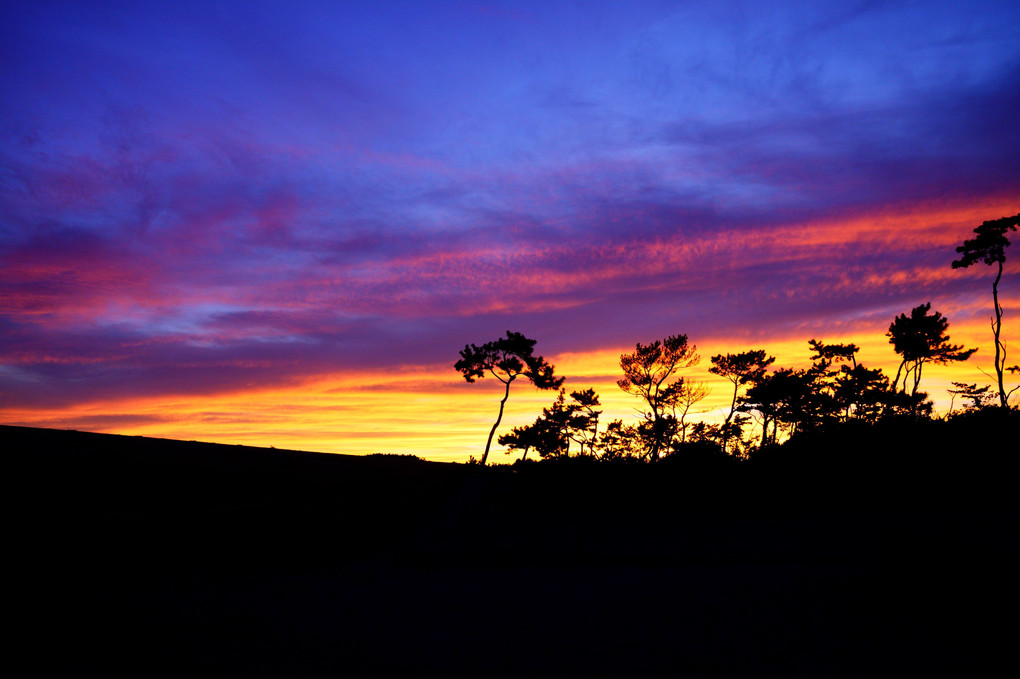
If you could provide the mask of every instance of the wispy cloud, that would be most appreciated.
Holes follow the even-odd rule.
[[[606,4],[597,11],[569,4],[517,5],[511,17],[476,6],[403,3],[250,7],[228,2],[87,8],[77,3],[5,6],[0,27],[0,78],[15,95],[0,100],[0,393],[5,407],[52,409],[54,423],[80,404],[161,397],[214,398],[251,389],[290,389],[318,376],[446,365],[459,346],[515,328],[540,337],[552,353],[610,351],[678,331],[711,338],[777,336],[818,327],[850,329],[930,299],[943,301],[976,324],[985,322],[981,272],[949,270],[953,247],[983,220],[1020,212],[1020,131],[1014,120],[1020,94],[1016,9],[1007,4],[865,3],[832,9],[794,1],[766,8],[742,2],[672,6]],[[117,414],[99,412],[86,421],[117,429]],[[195,413],[213,432],[226,421]],[[1011,262],[1005,284],[1017,284]]]

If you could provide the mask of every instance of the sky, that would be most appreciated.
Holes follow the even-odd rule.
[[[991,383],[991,268],[950,269],[956,248],[983,221],[1020,213],[1020,3],[1006,2],[295,2],[7,2],[0,8],[0,423],[348,453],[407,453],[450,462],[480,455],[503,390],[492,378],[468,385],[452,367],[465,344],[490,342],[510,330],[530,336],[572,389],[597,388],[609,417],[635,421],[639,401],[616,388],[620,353],[668,335],[686,333],[703,357],[687,376],[704,379],[714,391],[697,411],[709,421],[728,406],[727,383],[706,373],[712,354],[764,347],[788,368],[807,364],[809,339],[858,342],[862,363],[894,372],[898,361],[884,333],[895,316],[927,301],[950,320],[950,338],[980,349],[966,365],[928,368],[922,385],[945,412],[949,380]],[[1003,278],[1004,338],[1020,358],[1020,247],[1014,247]],[[530,421],[556,396],[515,381],[501,431]]]

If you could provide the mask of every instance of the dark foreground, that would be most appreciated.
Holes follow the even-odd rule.
[[[10,504],[8,616],[21,631],[9,641],[21,676],[469,676],[473,677],[570,676],[810,677],[1012,675],[1014,670],[1018,511],[1002,475],[981,493],[981,472],[959,479],[896,470],[877,482],[862,474],[837,477],[831,468],[795,474],[781,464],[765,471],[711,464],[601,467],[577,463],[488,470],[398,457],[351,457],[0,426]]]

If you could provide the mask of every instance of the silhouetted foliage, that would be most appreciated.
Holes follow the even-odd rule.
[[[911,395],[917,396],[923,366],[927,363],[943,365],[967,360],[977,349],[964,349],[962,345],[950,345],[947,333],[949,322],[940,312],[928,313],[931,308],[931,303],[925,303],[912,309],[909,316],[905,313],[897,316],[889,327],[887,335],[896,352],[902,359],[892,384],[893,390],[907,391],[908,377],[913,376]],[[902,373],[903,384],[899,386],[899,380]]]
[[[522,451],[517,468],[523,468],[532,450],[546,463],[580,458],[605,463],[633,461],[658,462],[669,456],[672,466],[685,457],[707,459],[718,452],[738,460],[771,458],[789,442],[837,431],[858,431],[857,427],[904,430],[932,419],[935,405],[920,388],[923,368],[928,363],[945,364],[967,360],[977,350],[950,343],[947,320],[927,302],[895,317],[886,334],[901,360],[892,382],[880,369],[870,369],[858,362],[859,345],[809,340],[811,366],[806,369],[777,368],[768,372],[775,360],[762,349],[713,356],[709,371],[733,383],[730,409],[722,423],[688,422],[691,409],[710,392],[705,384],[676,374],[682,369],[698,364],[700,357],[686,335],[674,335],[647,345],[637,344],[634,352],[621,355],[620,365],[625,377],[617,381],[619,388],[642,399],[646,407],[634,425],[615,420],[599,431],[600,401],[593,388],[568,392],[560,387],[556,400],[530,425],[515,427],[497,440],[509,452]],[[505,384],[505,393],[481,463],[486,461],[491,441],[500,422],[512,380],[523,374],[542,389],[559,388],[563,381],[543,358],[533,356],[534,341],[508,331],[506,338],[482,346],[466,345],[456,366],[469,382],[489,372]],[[987,409],[990,398],[989,387],[953,382],[949,417]],[[967,401],[963,413],[953,413],[957,395]],[[1020,372],[1017,365],[1003,369]]]
[[[473,344],[467,345],[460,353],[461,359],[454,364],[454,368],[462,373],[467,382],[471,383],[489,373],[505,385],[505,392],[500,404],[498,416],[489,434],[483,455],[480,461],[482,465],[486,464],[493,436],[502,418],[505,404],[509,396],[510,385],[517,378],[523,376],[528,379],[539,389],[558,389],[565,379],[554,376],[554,367],[542,357],[533,355],[535,340],[530,339],[519,333],[507,331],[506,337],[478,346]]]
[[[524,450],[524,457],[532,447],[543,457],[568,456],[570,440],[579,444],[579,455],[594,456],[598,430],[598,421],[601,411],[596,409],[600,404],[597,394],[590,388],[585,390],[570,392],[571,402],[566,401],[565,390],[561,389],[555,402],[544,410],[532,425],[514,428],[511,433],[499,436],[498,442],[512,450]]]
[[[828,344],[813,339],[808,341],[812,354],[812,366],[809,370],[815,378],[818,401],[817,405],[820,421],[858,419],[874,421],[882,414],[890,389],[888,379],[880,369],[868,369],[857,363],[856,356],[860,348],[854,344]]]
[[[701,360],[694,345],[689,345],[687,336],[683,334],[668,337],[664,340],[645,345],[638,343],[634,352],[621,355],[620,362],[625,377],[617,381],[622,390],[642,398],[650,409],[644,414],[651,427],[648,456],[651,461],[656,461],[665,445],[672,436],[671,425],[673,420],[666,415],[666,410],[675,399],[679,390],[675,374],[679,369],[695,365]]]
[[[966,241],[955,250],[964,256],[952,262],[952,268],[966,268],[978,262],[998,267],[992,286],[994,316],[991,323],[995,348],[994,358],[1000,406],[1005,409],[1008,405],[1008,398],[1018,387],[1006,392],[1004,382],[1004,375],[1006,359],[1006,347],[1001,338],[1001,328],[1003,311],[998,298],[998,285],[1001,279],[1006,258],[1005,249],[1010,245],[1009,232],[1016,231],[1020,224],[1020,214],[1010,217],[1006,217],[995,220],[986,221],[974,229],[975,237]]]
[[[562,433],[555,423],[540,418],[530,425],[515,427],[508,433],[499,435],[497,442],[507,448],[507,454],[513,451],[522,451],[522,461],[527,459],[528,452],[533,449],[542,457],[556,454],[565,447]]]
[[[927,392],[919,391],[913,394],[902,391],[889,390],[883,398],[881,420],[905,420],[930,418],[934,411],[934,405]]]
[[[598,433],[598,422],[602,411],[596,409],[600,404],[598,396],[592,388],[571,392],[570,396],[572,401],[567,407],[570,413],[567,429],[569,438],[579,444],[579,455],[585,455],[594,456]]]
[[[950,406],[950,414],[952,414],[955,397],[960,396],[969,402],[965,404],[965,410],[976,410],[990,405],[994,395],[990,393],[990,386],[986,385],[982,387],[978,387],[976,383],[965,383],[952,381],[953,388],[947,389],[948,393],[952,395]]]
[[[671,410],[671,415],[676,424],[676,429],[679,433],[679,444],[686,443],[689,424],[686,419],[692,407],[707,397],[711,390],[702,381],[684,378],[678,382],[669,399],[669,406]]]
[[[762,430],[761,447],[777,443],[781,426],[791,434],[810,426],[817,420],[818,393],[816,389],[815,376],[810,371],[781,368],[769,374],[762,375],[756,379],[741,400],[740,409],[744,412],[753,412],[758,414],[761,420]]]
[[[738,458],[725,452],[718,441],[702,438],[696,441],[676,442],[669,453],[659,463],[666,465],[682,466],[694,470],[701,470],[709,468],[722,468],[732,463],[736,463]]]
[[[734,386],[733,394],[729,412],[721,429],[723,451],[726,450],[729,437],[732,433],[730,425],[737,408],[740,387],[754,383],[763,377],[767,368],[775,361],[775,357],[766,357],[765,350],[750,350],[735,354],[716,355],[711,358],[712,365],[709,372],[720,376],[732,382]]]
[[[625,459],[637,459],[641,453],[638,429],[632,425],[624,425],[622,420],[614,420],[608,424],[598,441],[596,449],[600,460],[611,461]]]
[[[859,350],[858,346],[854,344],[827,344],[823,342],[812,339],[808,342],[813,354],[812,361],[816,366],[823,366],[826,370],[832,363],[848,362],[853,366],[857,366],[856,355]]]
[[[858,419],[873,422],[881,415],[890,395],[889,381],[881,369],[869,369],[860,364],[851,367],[843,365],[835,379],[833,391],[833,398],[843,420]]]

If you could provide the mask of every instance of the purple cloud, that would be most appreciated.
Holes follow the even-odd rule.
[[[598,11],[557,3],[515,5],[513,13],[433,3],[249,5],[20,4],[0,14],[0,79],[11,94],[0,100],[0,394],[5,404],[57,408],[99,398],[238,390],[250,385],[291,384],[311,376],[410,365],[446,365],[461,345],[519,328],[542,339],[547,352],[626,346],[677,331],[712,337],[749,331],[784,332],[813,321],[839,327],[850,319],[935,299],[959,299],[961,278],[941,274],[956,242],[975,225],[1020,195],[1020,131],[1013,120],[1020,98],[1020,48],[1007,28],[1020,20],[1017,8],[999,3],[864,4],[828,10],[813,3],[672,5],[608,3]],[[903,238],[860,226],[870,220],[903,230]],[[936,220],[944,229],[926,230],[903,215]]]

